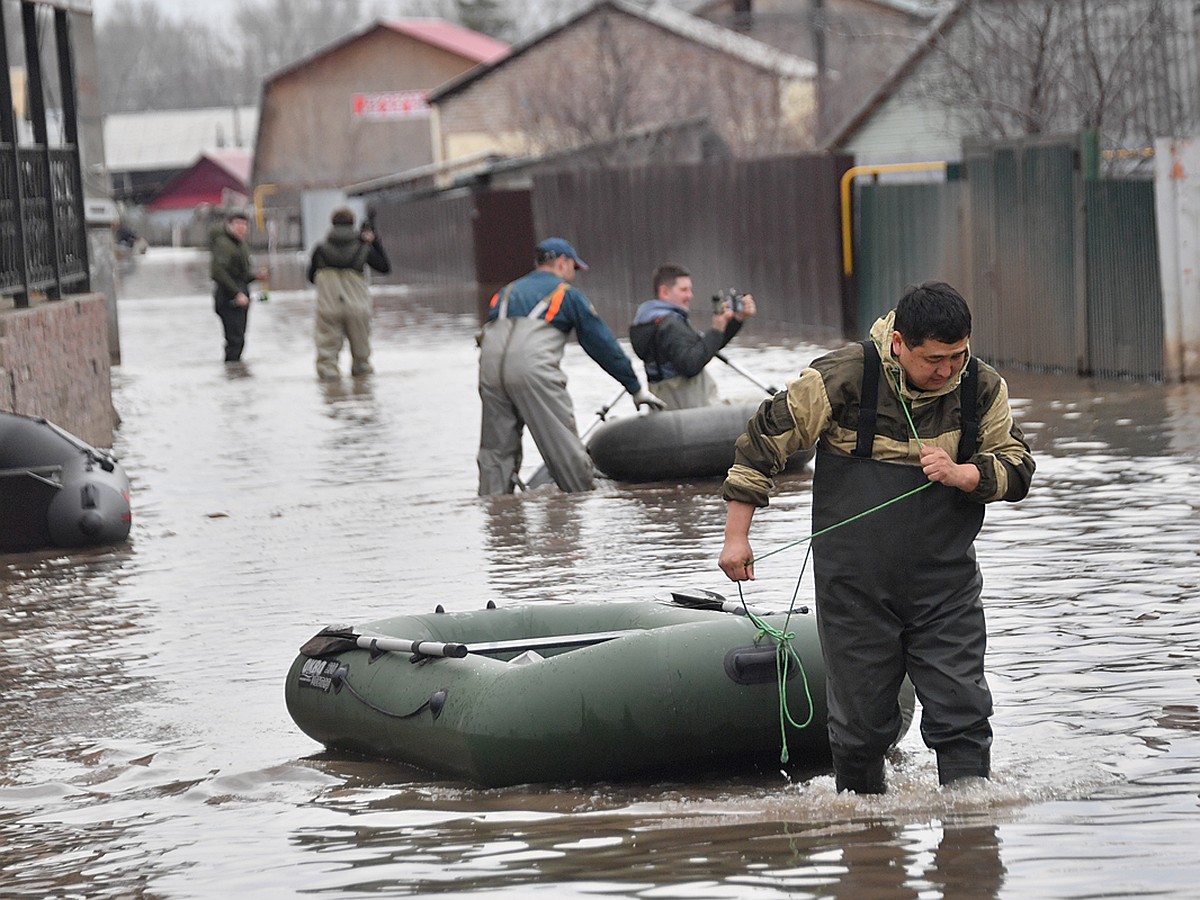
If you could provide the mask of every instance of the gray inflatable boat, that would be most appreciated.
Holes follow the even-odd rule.
[[[128,477],[110,453],[95,448],[47,420],[0,411],[0,552],[21,552],[51,547],[73,548],[123,543],[129,536],[131,521]]]
[[[759,402],[741,402],[642,414],[612,420],[597,428],[587,445],[596,469],[616,481],[644,482],[724,476],[734,460],[734,444],[759,406]],[[813,454],[804,452],[788,460],[787,470],[794,470],[803,466]]]

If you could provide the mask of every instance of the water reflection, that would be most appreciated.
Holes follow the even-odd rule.
[[[343,857],[353,850],[355,871],[325,890],[333,894],[351,884],[364,890],[363,876],[382,889],[402,870],[413,893],[513,893],[539,885],[592,883],[620,896],[737,897],[747,896],[896,897],[930,896],[986,898],[999,897],[1006,881],[997,824],[984,815],[952,813],[943,819],[904,824],[854,816],[835,823],[824,822],[804,811],[803,798],[789,797],[749,804],[738,793],[759,794],[763,785],[732,780],[715,789],[693,784],[643,786],[637,792],[651,802],[628,804],[627,793],[600,785],[586,795],[560,789],[527,794],[519,789],[469,792],[434,786],[400,789],[368,781],[324,795],[317,805],[335,817],[325,823],[297,829],[293,841],[313,854]]]
[[[479,498],[486,511],[485,550],[490,580],[499,595],[514,599],[556,599],[552,592],[566,580],[583,557],[581,519],[578,499],[566,494],[544,490],[536,498],[512,494]]]

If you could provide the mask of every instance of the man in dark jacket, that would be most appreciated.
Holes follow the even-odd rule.
[[[868,340],[822,356],[761,407],[736,445],[735,461],[723,486],[728,511],[720,567],[732,581],[754,579],[754,556],[748,536],[755,509],[767,506],[773,477],[796,450],[817,447],[812,513],[817,619],[825,664],[829,736],[838,790],[881,794],[885,789],[884,756],[902,728],[898,693],[907,674],[922,704],[921,735],[936,753],[940,784],[990,776],[992,700],[984,672],[986,638],[981,579],[973,544],[984,518],[985,503],[1022,500],[1028,492],[1035,466],[1021,430],[1013,421],[1006,382],[994,369],[970,356],[971,315],[963,297],[946,283],[930,282],[908,290],[891,313],[875,322]]]
[[[253,270],[246,239],[249,228],[247,215],[240,211],[231,211],[226,215],[223,227],[215,228],[210,238],[210,276],[214,283],[214,307],[223,324],[225,340],[225,362],[240,361],[244,346],[250,299],[250,282],[266,279],[265,269]]]
[[[744,321],[756,313],[755,299],[749,294],[737,295],[738,309],[733,309],[728,299],[713,315],[710,330],[699,334],[689,323],[688,316],[694,293],[690,273],[680,265],[666,264],[656,269],[653,278],[654,299],[640,304],[630,329],[630,339],[634,352],[644,361],[649,389],[664,401],[667,409],[681,409],[711,405],[719,401],[715,381],[704,371],[707,364],[739,331]]]
[[[338,359],[344,340],[349,342],[351,357],[351,375],[356,377],[370,374],[373,370],[369,361],[372,303],[364,273],[366,265],[381,273],[390,272],[390,263],[372,227],[366,222],[361,230],[356,230],[354,212],[343,206],[333,212],[331,228],[325,240],[314,248],[307,274],[308,280],[317,286],[317,300],[315,322],[316,365],[318,377],[325,381],[338,378]]]

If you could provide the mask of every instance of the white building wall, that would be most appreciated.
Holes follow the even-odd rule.
[[[894,96],[888,100],[843,149],[855,156],[856,165],[867,165],[935,161],[960,162],[962,158],[962,140],[964,136],[952,123],[944,110]]]
[[[1200,137],[1184,139],[1159,139],[1155,146],[1155,198],[1163,300],[1164,342],[1163,364],[1165,381],[1200,380]]]

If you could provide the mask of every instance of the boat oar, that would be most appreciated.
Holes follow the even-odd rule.
[[[431,640],[413,640],[391,637],[356,633],[351,626],[329,626],[302,645],[299,652],[310,657],[328,656],[356,649],[366,649],[373,653],[392,652],[428,657],[463,658],[470,654],[483,654],[587,646],[635,634],[646,633],[644,629],[584,633],[484,642],[442,642]]]
[[[585,441],[598,425],[603,422],[611,409],[627,392],[623,387],[608,402],[597,411],[596,418],[586,430],[580,436],[580,441]],[[543,463],[528,480],[518,483],[525,491],[553,482],[547,465]]]
[[[739,602],[731,601],[716,592],[703,589],[695,589],[690,591],[673,591],[671,595],[674,602],[678,605],[693,609],[720,611],[741,615],[745,615],[749,612],[757,616],[769,616],[777,613],[757,607],[745,607]]]
[[[718,352],[714,356],[727,365],[736,372],[746,378],[768,394],[772,396],[777,393],[778,389],[759,380],[751,374],[735,364],[722,353]]]

